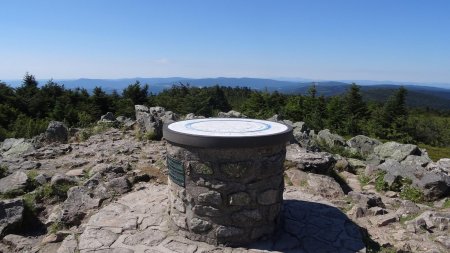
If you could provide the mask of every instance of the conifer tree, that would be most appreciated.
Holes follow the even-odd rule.
[[[361,123],[367,116],[367,107],[365,103],[362,98],[360,91],[360,87],[353,83],[350,88],[346,94],[344,98],[344,104],[346,120],[346,131],[348,134],[355,135],[361,132]]]

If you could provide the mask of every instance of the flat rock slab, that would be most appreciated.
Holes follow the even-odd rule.
[[[360,228],[338,209],[330,204],[319,199],[315,196],[300,191],[294,188],[288,188],[285,193],[281,223],[273,237],[268,240],[255,243],[243,248],[234,248],[211,245],[186,239],[170,229],[166,219],[168,202],[166,185],[147,184],[144,189],[125,195],[116,201],[103,208],[96,214],[92,216],[86,225],[83,233],[79,236],[78,245],[79,252],[133,252],[180,253],[189,252],[193,253],[208,252],[298,252],[366,252],[362,237]]]

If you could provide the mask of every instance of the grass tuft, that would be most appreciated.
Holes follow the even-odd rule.
[[[0,165],[0,178],[6,177],[8,174],[8,167],[5,165]]]
[[[384,181],[384,177],[386,174],[386,172],[384,171],[379,171],[376,176],[375,181],[375,189],[379,192],[383,192],[389,190],[388,184]]]
[[[443,208],[450,208],[450,198],[447,198],[444,203],[442,207]]]

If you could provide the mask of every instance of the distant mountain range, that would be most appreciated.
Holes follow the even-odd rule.
[[[181,83],[199,87],[207,87],[217,85],[234,87],[243,86],[258,90],[277,91],[281,93],[292,94],[306,94],[311,85],[315,84],[319,95],[330,96],[337,95],[345,93],[353,82],[360,84],[363,96],[366,100],[383,102],[399,87],[400,83],[396,82],[380,82],[365,80],[355,81],[321,81],[317,82],[305,81],[305,79],[298,79],[298,81],[288,80],[280,80],[257,78],[228,78],[224,77],[212,78],[204,78],[198,79],[178,77],[172,77],[168,78],[134,78],[112,79],[89,79],[85,78],[73,80],[53,80],[71,89],[81,87],[90,91],[97,86],[102,87],[105,91],[110,92],[114,90],[120,91],[139,80],[141,84],[149,84],[151,93],[157,93],[172,86]],[[435,84],[439,87],[428,86],[405,82],[403,86],[408,89],[407,105],[415,107],[428,107],[438,109],[450,109],[450,85],[440,84]],[[21,80],[5,81],[11,86],[15,87],[20,86]],[[48,80],[38,80],[41,85],[45,84]]]

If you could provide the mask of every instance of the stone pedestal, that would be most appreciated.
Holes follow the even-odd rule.
[[[242,245],[272,234],[279,222],[279,215],[282,204],[282,196],[284,187],[283,178],[283,165],[286,151],[285,145],[290,133],[290,128],[286,127],[286,132],[274,143],[264,143],[256,141],[258,146],[253,143],[244,143],[240,146],[231,145],[235,147],[227,146],[223,141],[215,144],[219,147],[202,147],[201,141],[194,146],[176,143],[178,139],[168,133],[167,156],[167,162],[169,170],[169,209],[170,217],[176,228],[189,239],[207,242],[211,244]]]

